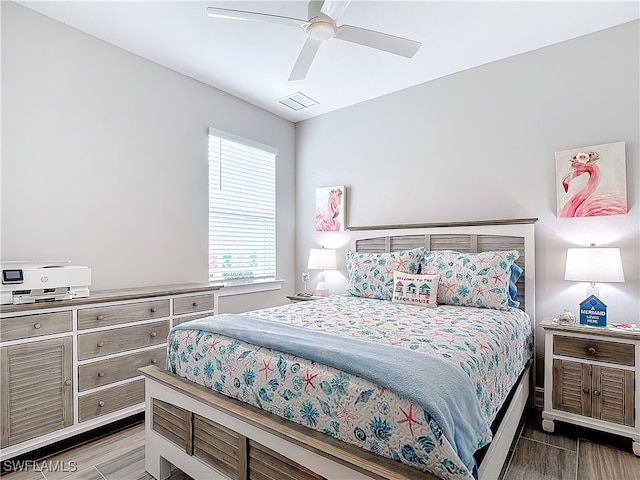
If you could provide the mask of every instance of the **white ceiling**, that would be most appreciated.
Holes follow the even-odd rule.
[[[307,36],[301,29],[283,25],[208,18],[205,7],[212,6],[253,11],[307,19],[307,4],[305,0],[275,1],[168,1],[148,0],[126,1],[42,1],[16,0],[16,2],[110,43],[236,96],[294,122],[309,118],[476,66],[594,32],[639,18],[639,1],[529,1],[375,1],[353,0],[337,21],[338,25],[349,24],[419,41],[423,44],[414,57],[410,59],[335,39],[324,41],[305,80],[288,81],[288,77]],[[315,100],[319,104],[296,112],[276,101],[294,92],[301,92]]]

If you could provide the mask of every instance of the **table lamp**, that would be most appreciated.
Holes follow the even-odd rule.
[[[568,248],[565,272],[565,280],[585,282],[589,282],[586,293],[587,297],[579,306],[580,324],[602,327],[607,326],[607,306],[599,298],[599,288],[595,283],[610,282],[624,282],[624,276],[619,248],[596,248],[594,243],[588,248]]]
[[[586,248],[568,248],[567,255],[565,273],[564,279],[570,281],[589,282],[587,289],[587,297],[591,295],[599,297],[599,288],[595,283],[624,282],[624,277],[620,252],[620,248],[599,248],[592,244]]]
[[[310,250],[308,264],[308,269],[313,270],[321,270],[318,283],[315,290],[316,295],[321,296],[327,296],[330,292],[325,280],[325,270],[337,270],[337,250],[321,248],[311,248]]]

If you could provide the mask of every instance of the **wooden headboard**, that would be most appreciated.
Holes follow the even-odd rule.
[[[428,250],[453,250],[466,253],[500,250],[516,250],[521,254],[515,263],[524,270],[517,284],[520,308],[529,314],[532,324],[534,320],[535,294],[535,272],[534,223],[537,219],[520,219],[522,220],[482,222],[464,222],[402,226],[385,226],[381,229],[374,227],[350,227],[352,234],[352,248],[358,252],[375,253],[389,252],[424,247]]]

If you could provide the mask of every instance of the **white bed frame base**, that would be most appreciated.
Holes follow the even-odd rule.
[[[319,454],[306,450],[297,444],[259,428],[225,412],[205,404],[189,396],[147,378],[146,386],[147,390],[146,396],[147,408],[151,408],[151,399],[156,398],[181,407],[212,420],[262,444],[282,455],[329,479],[367,480],[372,478]],[[159,480],[164,480],[170,476],[172,464],[195,479],[225,479],[230,478],[195,457],[187,454],[151,428],[151,422],[145,421],[145,467],[148,473]]]
[[[344,480],[378,480],[382,478],[411,478],[404,476],[371,476],[341,463],[335,451],[317,453],[302,447],[293,439],[287,439],[287,432],[279,431],[277,435],[256,426],[179,390],[153,377],[157,376],[173,376],[153,366],[143,369],[146,377],[145,390],[147,412],[151,412],[153,398],[173,404],[216,422],[264,445],[327,479]],[[183,472],[198,480],[221,479],[230,478],[188,453],[152,429],[151,415],[146,415],[145,424],[145,470],[157,480],[165,480],[170,476],[172,465],[178,466]],[[513,399],[506,411],[504,417],[479,467],[479,480],[494,480],[498,478],[518,429],[521,417],[528,401],[530,389],[529,367],[527,367],[514,393]],[[363,468],[367,468],[368,460],[360,462]],[[295,431],[307,428],[293,425]],[[424,473],[422,478],[436,478]],[[152,377],[148,374],[155,371]],[[183,381],[177,378],[173,380]]]

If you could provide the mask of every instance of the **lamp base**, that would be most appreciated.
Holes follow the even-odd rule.
[[[327,282],[319,282],[316,287],[315,291],[315,295],[324,297],[329,295],[329,289],[326,283]]]
[[[587,297],[591,296],[592,295],[596,297],[599,297],[599,286],[595,283],[591,282],[593,283],[588,284],[586,289],[586,293]]]

